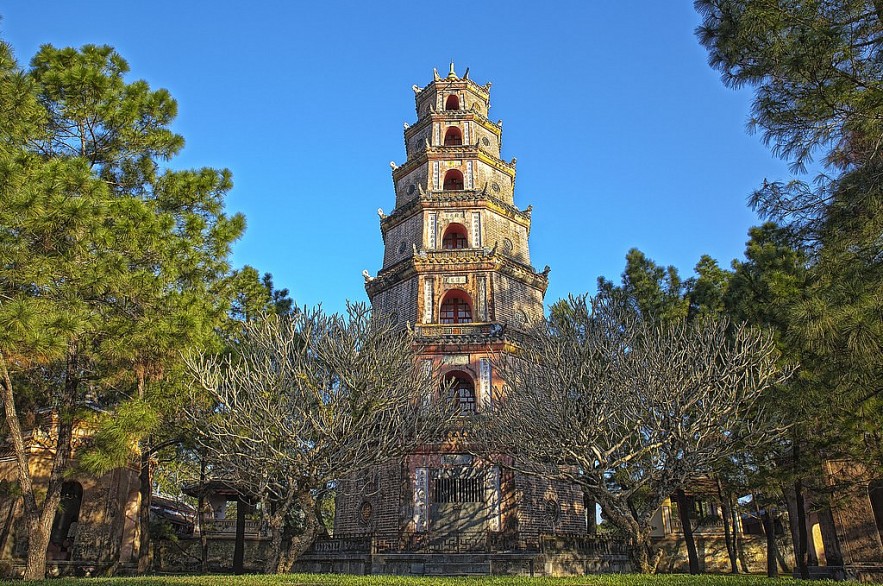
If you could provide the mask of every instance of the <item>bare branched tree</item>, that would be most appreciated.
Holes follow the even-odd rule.
[[[716,463],[740,451],[774,441],[782,430],[773,413],[766,413],[758,399],[787,376],[776,364],[777,352],[771,339],[762,332],[719,320],[657,325],[643,321],[621,301],[601,297],[593,301],[574,297],[522,341],[518,354],[498,357],[497,366],[509,386],[504,398],[478,420],[474,432],[489,454],[509,454],[520,470],[576,483],[601,506],[605,516],[627,536],[634,569],[652,573],[656,560],[650,543],[651,519],[663,500],[695,478],[712,471]]]
[[[196,439],[228,481],[259,499],[272,537],[273,554],[267,562],[267,572],[285,572],[310,545],[320,530],[315,507],[315,494],[329,483],[402,454],[437,436],[447,425],[451,413],[436,402],[437,378],[415,359],[413,340],[406,331],[371,313],[365,305],[348,306],[348,316],[326,315],[318,310],[281,317],[270,315],[246,323],[233,344],[233,353],[226,356],[192,356],[187,362],[193,377],[193,406],[188,415],[196,429]]]

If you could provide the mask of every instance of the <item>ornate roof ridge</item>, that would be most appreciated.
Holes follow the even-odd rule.
[[[484,189],[448,191],[432,191],[412,198],[403,204],[397,207],[381,220],[381,227],[397,223],[400,218],[404,217],[421,203],[439,203],[460,202],[472,200],[480,201],[484,199],[524,219],[530,221],[532,214],[532,205],[523,210],[489,193]],[[434,194],[446,194],[439,197]]]
[[[475,117],[479,123],[484,123],[493,127],[498,131],[498,134],[502,134],[502,125],[489,119],[480,112],[474,109],[460,110],[431,111],[418,118],[414,123],[409,125],[405,130],[406,137],[409,132],[414,133],[426,125],[432,122],[434,117],[438,117],[443,118],[448,116],[452,117],[467,116],[471,115]]]
[[[481,248],[446,250],[415,250],[416,254],[410,255],[379,271],[376,276],[367,280],[365,284],[369,297],[399,281],[409,273],[419,274],[418,268],[428,265],[441,265],[471,263],[494,263],[484,269],[497,271],[523,281],[528,285],[545,292],[548,285],[548,266],[542,271],[538,271],[531,265],[520,261],[506,254],[498,253],[496,245],[492,248]],[[458,250],[469,251],[461,255],[453,254]]]
[[[437,87],[438,84],[443,82],[449,84],[456,82],[464,83],[486,97],[489,97],[492,82],[489,82],[482,86],[471,79],[467,77],[459,77],[455,79],[444,78],[438,77],[421,88],[415,84],[413,86],[415,93],[415,97],[418,101],[426,92],[432,88]]]

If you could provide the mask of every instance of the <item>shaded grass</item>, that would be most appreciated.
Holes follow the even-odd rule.
[[[281,586],[611,586],[639,586],[643,585],[676,586],[772,586],[797,583],[796,579],[784,578],[773,580],[759,575],[747,576],[712,575],[693,576],[676,574],[647,576],[632,574],[613,574],[560,578],[492,577],[421,577],[377,575],[373,576],[359,576],[324,574],[302,574],[237,576],[216,574],[195,576],[156,576],[129,578],[109,578],[57,579],[28,583],[43,586]],[[812,581],[813,586],[834,583],[829,581]],[[0,585],[24,584],[21,582],[6,582],[0,581]]]

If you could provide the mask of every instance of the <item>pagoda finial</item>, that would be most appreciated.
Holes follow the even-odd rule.
[[[453,59],[450,64],[450,70],[447,79],[458,79],[458,77],[454,69],[454,64]]]

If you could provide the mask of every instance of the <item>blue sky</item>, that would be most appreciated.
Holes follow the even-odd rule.
[[[180,104],[175,129],[186,138],[186,148],[171,164],[179,168],[208,166],[232,169],[235,185],[228,198],[228,210],[245,212],[249,230],[235,247],[234,262],[272,272],[279,287],[288,287],[296,303],[341,310],[346,300],[365,300],[361,270],[376,274],[383,257],[376,209],[391,211],[394,201],[389,161],[404,162],[403,122],[415,122],[412,86],[429,83],[434,66],[444,73],[451,59],[479,83],[492,82],[490,119],[503,119],[503,156],[519,159],[515,201],[520,208],[533,204],[532,260],[535,267],[552,266],[546,305],[570,293],[594,292],[599,274],[618,282],[628,248],[637,247],[660,264],[674,264],[686,278],[701,255],[710,254],[726,266],[743,253],[748,228],[760,221],[746,206],[746,196],[765,179],[787,178],[786,166],[771,156],[758,137],[744,132],[752,94],[724,88],[692,32],[699,21],[690,1],[468,2],[210,2],[153,0],[149,2],[8,0],[0,3],[0,32],[24,66],[42,43],[73,47],[91,43],[113,45],[131,65],[130,78],[168,89]]]

